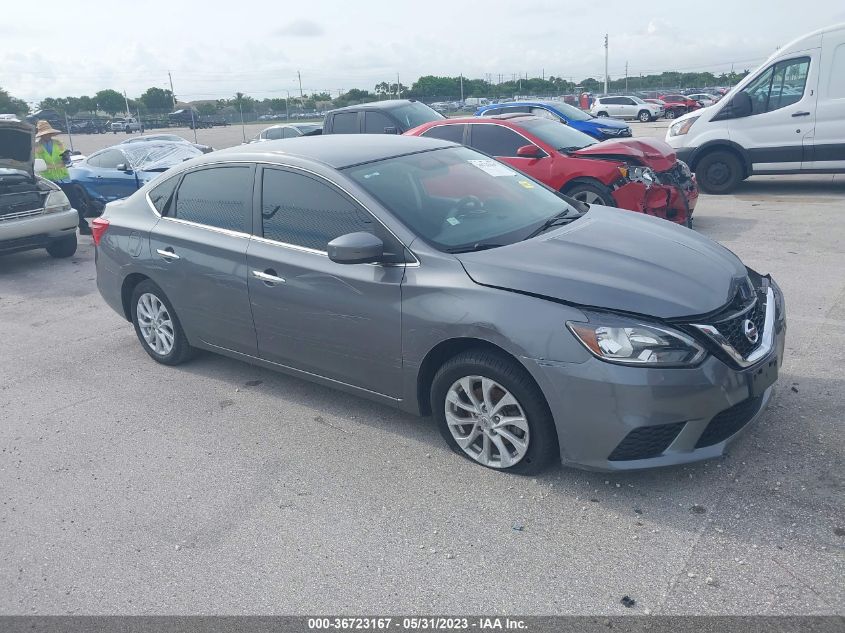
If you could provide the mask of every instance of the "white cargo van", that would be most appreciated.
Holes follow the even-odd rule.
[[[708,193],[728,193],[742,180],[752,175],[767,174],[845,173],[845,23],[821,29],[797,39],[776,51],[765,63],[745,78],[715,105],[691,112],[677,119],[667,132],[666,140],[695,172],[701,189]]]

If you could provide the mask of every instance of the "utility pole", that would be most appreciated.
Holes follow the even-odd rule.
[[[397,98],[400,98],[401,94],[400,87],[400,79],[399,74],[397,71],[397,75],[396,94]]]
[[[130,108],[129,107],[127,94],[125,90],[124,91],[124,97],[125,101],[126,113],[127,117],[131,116]]]
[[[171,72],[169,71],[168,70],[169,84],[170,82],[171,95],[172,97],[174,110],[176,109],[177,105],[177,101],[174,90],[173,85]]]
[[[605,71],[604,90],[604,94],[608,94],[608,84],[609,80],[608,71],[608,57],[609,49],[608,34],[606,34],[604,42],[605,52]]]
[[[300,97],[303,98],[303,94],[301,78],[301,72],[299,71],[297,71],[298,78],[299,84],[300,93]]]
[[[464,101],[464,97],[463,78],[462,74],[461,72],[460,79],[460,92],[461,97],[460,99],[462,104]]]
[[[286,113],[286,120],[290,121],[289,110],[290,92],[289,90],[285,90],[285,91],[287,95],[287,99],[285,101]]]
[[[628,62],[626,59],[625,70],[625,91],[627,94],[628,90]]]

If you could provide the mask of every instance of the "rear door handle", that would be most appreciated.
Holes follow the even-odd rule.
[[[792,114],[792,117],[796,117],[807,116],[811,114],[812,113],[804,111],[800,111]]]
[[[264,271],[252,270],[252,275],[266,284],[272,286],[285,282],[285,279],[277,276],[276,271],[272,269],[268,269]]]
[[[157,249],[156,253],[167,260],[177,260],[181,257],[175,253],[172,248],[168,247],[167,249]]]

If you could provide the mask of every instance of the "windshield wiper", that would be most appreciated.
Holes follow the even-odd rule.
[[[567,147],[564,147],[558,148],[558,151],[567,153],[579,150],[584,148],[586,146],[571,146]]]
[[[504,244],[479,242],[473,245],[464,247],[458,247],[446,250],[452,254],[473,252],[506,246]]]
[[[566,210],[549,218],[540,226],[525,237],[523,241],[533,238],[551,228],[554,226],[567,224],[581,217],[581,214],[576,211],[573,215],[573,209],[566,209]]]

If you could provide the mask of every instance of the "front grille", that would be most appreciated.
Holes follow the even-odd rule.
[[[760,410],[763,400],[763,395],[743,401],[723,411],[712,418],[697,442],[695,448],[700,448],[714,445],[724,441],[742,429]]]
[[[685,422],[678,423],[640,427],[630,431],[608,457],[608,461],[621,461],[643,459],[660,456],[673,442],[685,424]]]
[[[732,319],[714,323],[713,324],[727,341],[743,358],[747,358],[762,342],[765,319],[765,303],[758,299],[750,310]],[[757,329],[757,341],[752,343],[746,336],[744,328],[746,320],[750,320]]]
[[[24,192],[7,193],[0,195],[0,218],[10,215],[36,210],[40,210],[43,206],[41,195],[36,191],[28,191]]]
[[[16,220],[24,218],[29,217],[40,215],[43,213],[44,209],[38,208],[40,209],[36,209],[25,211],[21,211],[10,213],[6,213],[0,214],[0,222],[7,221]]]
[[[661,172],[657,174],[659,184],[674,185],[687,189],[691,189],[693,185],[692,173],[687,165],[682,161],[676,161],[674,165],[668,170]]]

